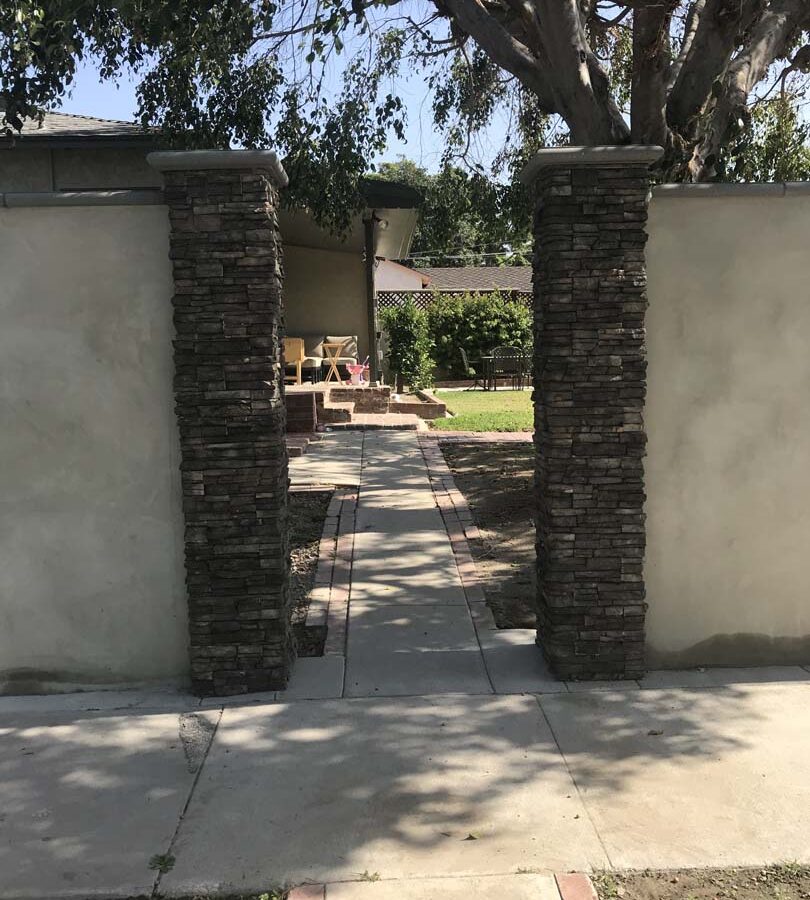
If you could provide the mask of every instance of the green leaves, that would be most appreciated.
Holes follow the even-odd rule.
[[[390,371],[396,374],[398,387],[404,384],[413,389],[427,387],[432,384],[434,363],[432,358],[433,344],[429,333],[428,320],[426,313],[415,305],[411,297],[403,305],[382,311],[382,324],[388,336],[388,366]]]
[[[439,294],[428,309],[429,331],[434,343],[436,363],[447,372],[460,376],[464,374],[458,347],[463,347],[470,360],[480,357],[496,346],[516,346],[528,351],[532,345],[532,312],[526,305],[518,301],[507,300],[497,291],[484,293],[467,294],[463,296]]]

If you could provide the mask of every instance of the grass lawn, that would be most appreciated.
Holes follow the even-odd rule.
[[[491,431],[508,432],[533,430],[533,411],[530,390],[517,391],[505,389],[496,391],[460,391],[436,390],[436,395],[447,405],[448,411],[454,414],[454,418],[437,419],[432,422],[433,427],[441,430],[482,432]]]

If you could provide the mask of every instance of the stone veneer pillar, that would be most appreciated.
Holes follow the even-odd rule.
[[[645,604],[643,573],[645,533],[643,460],[646,440],[643,417],[646,388],[645,315],[647,306],[644,250],[649,192],[649,167],[663,152],[660,147],[568,147],[542,151],[528,164],[521,177],[525,183],[536,182],[534,281],[535,336],[534,375],[537,516],[538,640],[555,675],[575,679],[631,679],[644,674]]]
[[[286,175],[271,151],[194,151],[150,153],[148,162],[163,173],[171,228],[170,251],[174,271],[175,396],[180,438],[192,686],[198,694],[219,696],[285,687],[294,650],[291,628],[287,540],[287,465],[283,379],[280,362],[283,323],[281,246],[276,222],[277,190],[286,184]]]

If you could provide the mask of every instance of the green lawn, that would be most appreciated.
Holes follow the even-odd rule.
[[[470,391],[451,391],[442,389],[435,391],[438,398],[446,404],[449,412],[453,413],[453,418],[437,419],[432,422],[433,427],[441,430],[482,432],[489,431],[512,432],[533,430],[533,411],[530,391],[515,391],[507,389],[485,392],[480,390]]]

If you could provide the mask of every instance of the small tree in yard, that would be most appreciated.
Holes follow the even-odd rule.
[[[432,385],[434,364],[431,355],[433,347],[429,332],[427,317],[426,313],[415,305],[411,297],[404,304],[384,311],[382,318],[384,327],[388,335],[389,350],[388,355],[390,371],[395,374],[397,390],[402,393],[406,384],[413,389]]]

